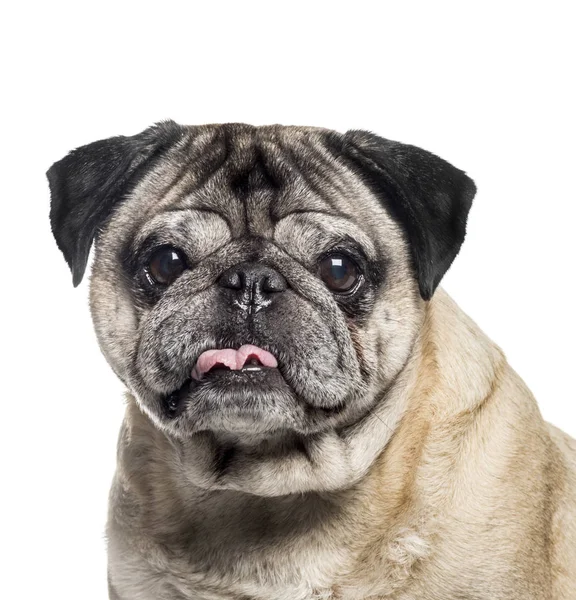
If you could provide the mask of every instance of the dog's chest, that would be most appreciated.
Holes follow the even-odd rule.
[[[128,600],[132,598],[143,600],[348,600],[349,596],[344,597],[335,589],[336,572],[344,554],[341,549],[317,552],[313,555],[307,552],[298,557],[290,553],[281,556],[278,549],[271,549],[267,558],[265,550],[237,557],[236,562],[230,561],[227,568],[224,564],[204,564],[200,567],[191,562],[174,557],[161,548],[147,548],[146,555],[134,551],[134,544],[129,542],[133,549],[116,547],[112,553],[122,552],[122,561],[114,566],[112,575],[115,588],[120,598]]]
[[[222,539],[207,540],[189,549],[189,554],[185,556],[161,545],[140,539],[129,540],[126,536],[110,540],[112,575],[121,600],[158,600],[361,600],[383,596],[395,599],[394,592],[408,591],[409,553],[415,554],[417,539],[404,533],[381,555],[361,559],[353,549],[354,541],[322,538],[311,530],[309,537],[285,544],[272,544],[268,546],[233,548],[239,541],[230,535],[228,548],[222,544]],[[212,551],[217,545],[219,552]]]

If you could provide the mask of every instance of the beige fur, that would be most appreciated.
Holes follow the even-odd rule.
[[[393,437],[366,474],[350,488],[319,495],[289,497],[277,503],[278,522],[260,534],[262,545],[242,544],[238,536],[230,535],[230,580],[223,582],[220,574],[189,576],[184,555],[148,535],[145,523],[137,536],[123,532],[123,525],[111,514],[112,552],[119,553],[126,544],[138,547],[142,558],[132,562],[113,580],[118,590],[140,588],[139,599],[174,597],[167,590],[179,590],[190,598],[252,598],[282,600],[355,600],[375,598],[447,600],[453,598],[568,600],[576,597],[576,443],[543,421],[531,394],[500,351],[441,289],[426,307],[426,319],[400,390],[406,399],[406,410]],[[186,504],[186,490],[174,486],[175,454],[169,443],[139,411],[129,397],[115,490],[117,494],[121,483],[134,493],[147,494],[149,506],[163,506],[165,514],[148,515],[168,524],[172,517],[180,528],[186,519],[193,526],[197,510]],[[225,527],[242,529],[249,512],[231,510]],[[283,529],[287,515],[307,524],[288,536]],[[332,507],[337,507],[336,517],[318,519]],[[388,425],[380,421],[380,434],[386,437]],[[345,442],[353,455],[354,434]],[[227,532],[220,532],[223,545],[227,541]],[[234,574],[251,574],[240,581]],[[221,523],[209,523],[217,532]]]

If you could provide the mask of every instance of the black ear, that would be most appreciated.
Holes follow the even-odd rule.
[[[117,203],[124,198],[144,172],[150,165],[150,161],[181,137],[184,129],[171,120],[155,125],[136,135],[129,137],[119,136],[95,142],[78,148],[51,166],[47,173],[51,194],[50,220],[53,234],[72,272],[74,287],[80,283],[85,271],[92,242]]]
[[[416,147],[388,140],[366,131],[350,131],[338,140],[338,154],[344,157],[383,202],[392,216],[398,221],[408,236],[421,295],[425,300],[429,300],[459,251],[465,237],[467,217],[476,191],[475,183],[463,172],[433,154]],[[329,144],[335,149],[335,139]]]

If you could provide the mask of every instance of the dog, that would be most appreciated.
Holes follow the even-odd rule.
[[[499,349],[438,285],[462,245],[476,185],[465,173],[429,152],[357,129],[341,134],[324,128],[233,124],[183,126],[166,120],[132,137],[114,137],[77,148],[49,169],[52,231],[78,285],[84,276],[92,243],[95,249],[90,285],[91,312],[102,353],[127,389],[126,415],[119,436],[117,469],[110,494],[107,530],[110,598],[117,600],[352,600],[384,598],[398,600],[566,600],[576,598],[576,443],[541,417],[535,399]]]

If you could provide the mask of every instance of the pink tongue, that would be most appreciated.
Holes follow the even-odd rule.
[[[256,346],[250,345],[243,345],[238,350],[230,349],[217,349],[205,351],[200,355],[192,372],[192,378],[198,380],[213,367],[218,364],[223,365],[233,370],[241,370],[249,358],[256,358],[264,366],[273,368],[277,367],[277,360],[271,353]]]

